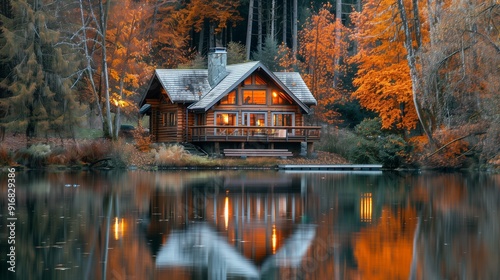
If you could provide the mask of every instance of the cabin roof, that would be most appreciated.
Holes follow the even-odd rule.
[[[227,65],[226,69],[228,73],[226,77],[213,87],[211,87],[208,81],[208,69],[156,69],[147,89],[139,105],[143,107],[146,103],[146,99],[155,98],[155,93],[154,89],[160,84],[165,90],[172,103],[192,103],[189,107],[190,110],[206,111],[212,107],[218,101],[234,89],[249,76],[257,70],[261,70],[266,74],[293,99],[304,111],[309,112],[309,106],[318,104],[298,72],[272,72],[265,67],[261,62],[256,61],[238,64]]]

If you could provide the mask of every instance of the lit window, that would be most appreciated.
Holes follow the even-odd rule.
[[[264,79],[257,75],[255,75],[255,84],[258,85],[267,85],[267,84]]]
[[[220,100],[220,104],[236,104],[236,91],[233,91],[231,92]]]
[[[216,126],[236,126],[237,124],[237,114],[235,113],[216,113]],[[234,128],[217,127],[215,131],[217,135],[228,135],[234,132]]]
[[[244,80],[244,85],[252,85],[252,76],[250,76]]]
[[[285,105],[290,105],[292,104],[290,100],[286,95],[281,92],[279,92],[273,91],[272,96],[272,104]]]
[[[244,90],[243,93],[243,102],[244,104],[261,105],[265,105],[266,103],[266,90]]]
[[[372,222],[372,194],[370,193],[363,193],[361,194],[360,205],[360,218],[361,222],[364,222],[368,223]]]
[[[243,115],[242,124],[246,126],[266,126],[266,114],[264,113],[248,113],[244,112]]]

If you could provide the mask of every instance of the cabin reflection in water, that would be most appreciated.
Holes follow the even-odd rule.
[[[204,178],[188,182],[183,188],[169,189],[158,187],[151,204],[151,220],[148,232],[154,255],[156,255],[157,278],[168,277],[172,279],[223,279],[230,278],[255,279],[276,274],[282,268],[292,268],[300,265],[316,234],[316,226],[308,224],[304,211],[307,201],[307,185],[301,176],[283,176],[279,174],[245,173],[244,178],[239,175],[231,176]]]

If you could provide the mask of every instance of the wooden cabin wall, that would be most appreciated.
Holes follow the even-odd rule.
[[[152,113],[156,116],[152,122],[152,133],[155,138],[155,142],[167,142],[165,143],[184,142],[185,140],[186,108],[186,104],[173,104],[166,99],[167,98],[162,98],[158,105],[156,110],[156,114],[154,114],[155,109],[154,107]],[[168,123],[166,119],[168,112],[174,112],[176,117],[175,121],[176,125],[172,126],[164,125]]]

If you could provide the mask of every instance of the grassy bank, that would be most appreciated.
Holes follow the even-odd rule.
[[[197,156],[190,154],[180,145],[153,144],[143,138],[135,139],[112,141],[105,139],[59,139],[55,138],[43,139],[32,139],[30,144],[21,136],[13,136],[0,144],[0,166],[15,166],[28,169],[65,169],[134,168],[146,170],[154,170],[184,168],[272,168],[279,164],[338,164],[349,163],[344,159],[336,154],[319,151],[314,159],[299,157],[284,159],[270,157],[239,159],[241,158],[218,158]]]

